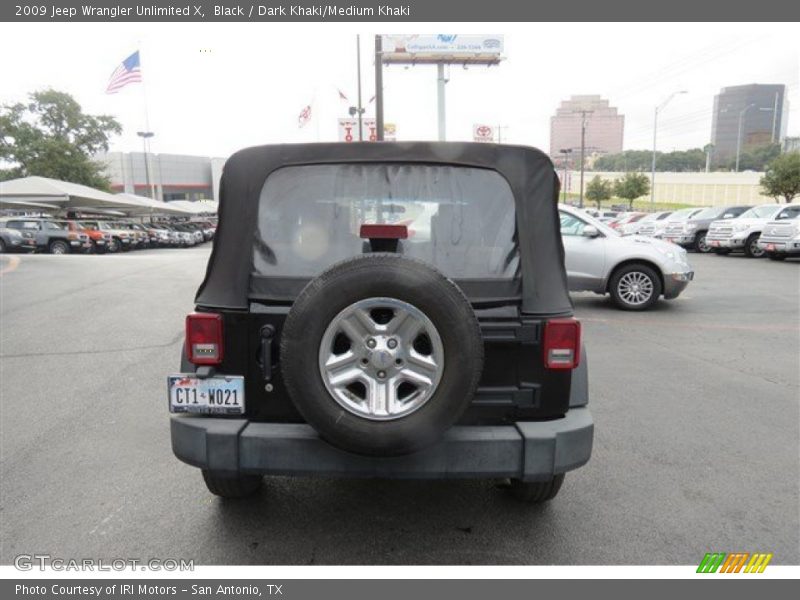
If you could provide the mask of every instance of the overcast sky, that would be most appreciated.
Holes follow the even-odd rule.
[[[240,148],[265,143],[336,140],[336,117],[345,116],[348,104],[339,100],[337,89],[356,100],[355,33],[362,35],[363,97],[365,104],[374,92],[372,51],[374,33],[503,33],[507,60],[497,67],[452,67],[447,88],[447,127],[449,140],[471,140],[473,122],[503,125],[504,140],[549,149],[549,120],[561,100],[573,94],[602,94],[625,115],[625,149],[638,149],[651,147],[653,107],[674,91],[685,89],[690,93],[676,97],[662,113],[658,148],[668,150],[700,147],[709,142],[713,96],[724,86],[754,83],[786,83],[790,105],[788,135],[800,135],[800,41],[796,24],[454,24],[281,24],[247,23],[241,24],[1,23],[0,34],[0,103],[17,101],[33,90],[50,87],[71,93],[88,112],[113,114],[122,122],[125,132],[112,140],[112,150],[141,150],[136,131],[144,128],[143,85],[134,83],[115,95],[104,94],[109,75],[122,60],[137,48],[141,49],[154,152],[225,156]],[[386,121],[397,123],[398,139],[436,139],[436,67],[420,66],[409,68],[391,66],[384,71]],[[316,119],[301,129],[296,125],[299,111],[313,100]]]

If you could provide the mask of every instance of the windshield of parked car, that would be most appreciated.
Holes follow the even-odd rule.
[[[519,266],[517,245],[514,197],[506,180],[494,170],[454,166],[411,164],[330,164],[284,167],[268,177],[260,197],[257,236],[253,251],[254,274],[264,276],[313,277],[338,261],[363,254],[368,241],[360,237],[360,226],[368,224],[406,225],[409,237],[400,242],[403,255],[431,263],[452,278],[513,278]]]
[[[680,221],[687,220],[697,213],[703,209],[695,208],[687,208],[676,211],[672,213],[669,219],[671,221]]]
[[[559,213],[561,224],[561,235],[583,235],[583,231],[586,225],[591,225],[595,227],[603,234],[610,237],[621,237],[621,233],[595,218],[585,214],[577,215],[560,208]]]
[[[776,220],[789,220],[798,218],[800,215],[800,206],[792,206],[784,208],[776,217]]]
[[[776,210],[781,207],[778,205],[761,205],[759,206],[753,207],[741,214],[739,218],[767,218],[773,215]]]
[[[700,220],[705,219],[715,219],[721,217],[728,209],[725,207],[710,207],[702,210],[690,218]]]

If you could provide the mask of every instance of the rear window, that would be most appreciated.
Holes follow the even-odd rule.
[[[506,180],[495,171],[457,166],[394,164],[349,164],[284,167],[269,175],[260,195],[258,222],[253,252],[254,275],[269,277],[312,278],[336,262],[362,254],[368,241],[358,237],[361,224],[406,224],[410,238],[400,242],[403,255],[433,264],[446,275],[455,279],[511,279],[517,276],[519,263],[513,194]]]

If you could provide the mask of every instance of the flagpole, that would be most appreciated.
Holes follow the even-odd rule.
[[[320,142],[319,112],[317,102],[318,92],[318,88],[319,87],[315,86],[313,95],[312,100],[312,114],[311,118],[315,120],[316,140],[318,142]]]
[[[154,134],[150,131],[150,127],[147,92],[147,79],[144,72],[142,57],[142,45],[140,41],[138,44],[139,60],[139,66],[142,73],[142,95],[145,129],[145,154],[144,158],[146,170],[153,175],[149,182],[149,194],[152,199],[156,200],[156,194],[155,173],[152,168],[152,164],[150,160],[151,149],[149,140]]]

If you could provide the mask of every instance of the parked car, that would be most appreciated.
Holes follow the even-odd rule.
[[[706,208],[679,222],[671,222],[666,225],[662,238],[701,253],[709,253],[711,249],[706,240],[707,233],[712,222],[722,219],[734,219],[752,207],[750,206],[725,206]]]
[[[87,234],[79,231],[70,231],[64,222],[48,218],[12,217],[5,220],[5,227],[32,234],[38,250],[44,251],[54,254],[66,254],[74,252],[88,251],[92,249],[92,244]]]
[[[624,226],[630,224],[637,222],[647,215],[643,212],[627,212],[621,214],[619,217],[607,223],[607,225],[618,232],[622,233]]]
[[[758,245],[767,255],[772,260],[781,261],[793,256],[800,256],[800,205],[792,205],[784,208],[779,212],[774,221],[770,221],[764,226],[758,241]]]
[[[607,220],[611,220],[615,219],[619,217],[620,213],[619,211],[611,210],[601,210],[593,208],[585,207],[583,210],[588,214],[599,220],[603,221]]]
[[[80,223],[84,228],[99,231],[107,238],[106,251],[112,253],[131,249],[134,242],[132,232],[124,228],[120,228],[116,223],[102,220],[81,220]]]
[[[259,490],[263,475],[406,478],[510,478],[509,490],[529,503],[549,500],[557,494],[567,472],[589,461],[593,434],[579,324],[572,316],[553,197],[559,185],[550,160],[540,151],[519,146],[416,142],[385,144],[301,144],[251,148],[230,156],[222,175],[219,232],[196,302],[198,311],[188,316],[181,372],[168,378],[172,449],[179,459],[201,469],[208,490],[223,497],[246,496]],[[433,203],[429,240],[420,241],[383,206],[404,205],[405,219]]]
[[[685,222],[706,208],[704,207],[693,207],[691,208],[686,208],[674,211],[663,225],[660,232],[657,231],[653,236],[659,239],[665,238],[671,234],[676,234],[683,231],[683,226]]]
[[[20,251],[28,251],[32,252],[36,250],[36,243],[33,233],[28,231],[22,231],[18,229],[5,227],[4,222],[0,222],[0,253]]]
[[[162,223],[148,223],[148,228],[155,240],[155,244],[160,247],[166,247],[176,245],[178,245],[178,238],[177,233]]]
[[[204,242],[205,240],[202,230],[190,222],[182,222],[184,223],[175,224],[174,227],[177,231],[188,234],[188,238],[191,242],[186,245],[196,245]]]
[[[784,207],[778,204],[765,204],[751,208],[744,212],[736,219],[725,219],[714,221],[709,228],[706,238],[708,244],[715,253],[722,255],[735,251],[742,250],[749,258],[759,258],[765,256],[765,249],[758,247],[758,241],[764,226],[770,221],[775,220]]]
[[[672,213],[672,211],[661,211],[648,214],[638,221],[629,224],[623,227],[621,233],[627,235],[639,234],[644,236],[655,237],[657,233],[662,232],[668,218]]]
[[[187,227],[185,223],[174,223],[169,226],[177,233],[178,240],[181,247],[191,247],[201,242],[198,238],[202,238],[202,232],[198,237],[198,232],[191,228]]]
[[[626,310],[644,310],[653,306],[662,295],[666,299],[674,299],[685,289],[694,276],[693,270],[688,262],[686,251],[678,246],[664,241],[638,236],[623,236],[613,229],[598,221],[567,206],[560,205],[559,209],[567,275],[570,291],[590,291],[601,294],[608,293],[616,306]]]
[[[144,249],[150,246],[150,237],[148,231],[139,223],[128,221],[116,221],[109,224],[119,230],[128,231],[131,240],[130,247],[132,249]]]
[[[63,222],[69,231],[87,234],[92,246],[89,251],[98,252],[104,252],[111,238],[111,235],[86,226],[77,220],[69,219],[64,221]]]

